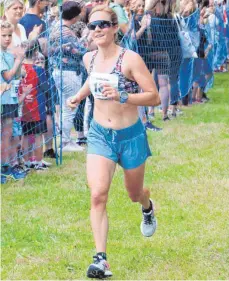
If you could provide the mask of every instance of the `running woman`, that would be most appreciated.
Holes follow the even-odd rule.
[[[117,16],[113,10],[106,6],[98,6],[91,11],[88,27],[91,31],[91,35],[98,48],[96,51],[87,53],[84,57],[84,63],[88,72],[88,78],[81,90],[74,96],[68,99],[68,106],[74,109],[80,102],[92,93],[95,99],[94,117],[88,135],[87,174],[88,183],[91,191],[91,224],[97,253],[93,258],[93,262],[87,270],[87,276],[91,278],[104,278],[112,276],[107,260],[106,249],[108,230],[108,218],[106,208],[109,190],[117,163],[124,169],[125,186],[131,201],[140,203],[142,207],[143,219],[141,225],[141,231],[144,236],[148,237],[153,235],[157,225],[149,190],[143,188],[145,165],[146,159],[151,155],[144,126],[138,116],[138,106],[156,106],[160,104],[160,98],[154,82],[142,58],[137,54],[129,50],[124,49],[115,43],[118,30],[118,23]],[[140,94],[139,87],[143,90]]]

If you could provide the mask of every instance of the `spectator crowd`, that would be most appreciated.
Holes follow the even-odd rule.
[[[77,93],[88,77],[83,62],[83,57],[87,52],[96,50],[96,46],[92,39],[87,25],[90,12],[96,5],[107,5],[114,10],[118,18],[119,31],[117,35],[117,43],[138,52],[142,57],[156,82],[160,96],[161,104],[160,108],[148,107],[139,107],[139,115],[147,130],[154,132],[163,130],[156,126],[154,121],[156,113],[161,114],[163,122],[168,122],[182,114],[181,106],[190,106],[203,103],[208,101],[207,91],[212,85],[215,72],[227,72],[227,62],[229,58],[229,1],[223,0],[144,0],[93,0],[89,2],[81,0],[72,0],[64,1],[60,9],[56,0],[29,0],[27,8],[22,0],[4,0],[4,10],[0,21],[1,39],[0,64],[1,70],[0,82],[1,104],[1,183],[5,184],[10,177],[15,180],[24,179],[32,169],[37,171],[47,170],[51,164],[44,158],[58,158],[59,152],[83,152],[87,144],[87,134],[93,115],[94,100],[92,95],[82,101],[77,108],[73,110],[67,107],[67,99]],[[56,138],[61,135],[60,142],[56,143]]]

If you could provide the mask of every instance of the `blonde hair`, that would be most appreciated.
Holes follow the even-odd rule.
[[[22,0],[4,0],[4,10],[6,10],[16,3],[19,2],[24,8],[24,1]]]
[[[0,20],[0,29],[11,29],[13,33],[13,27],[11,23],[5,20]]]
[[[96,6],[96,7],[92,9],[91,13],[89,15],[89,21],[91,17],[95,12],[105,12],[109,14],[111,18],[111,22],[115,24],[118,24],[118,18],[116,13],[110,8],[106,5],[100,5]]]

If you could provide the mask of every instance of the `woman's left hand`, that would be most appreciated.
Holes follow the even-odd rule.
[[[103,87],[102,94],[106,97],[112,100],[118,101],[119,103],[120,99],[120,95],[117,89],[113,87],[108,84],[104,84]]]

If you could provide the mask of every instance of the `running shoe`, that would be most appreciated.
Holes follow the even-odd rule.
[[[11,170],[11,176],[14,180],[18,180],[23,179],[27,176],[27,174],[24,170],[20,165],[17,164],[13,166]]]
[[[155,126],[150,122],[149,121],[145,124],[145,128],[152,131],[161,131],[162,129]]]
[[[142,207],[142,211],[143,217],[141,224],[141,233],[144,235],[142,236],[148,237],[152,236],[155,232],[157,227],[157,221],[154,215],[154,209],[152,200],[150,198],[151,211],[149,213],[145,213]]]
[[[112,272],[108,269],[110,269],[110,267],[106,260],[103,259],[102,256],[98,255],[94,256],[93,257],[93,262],[88,268],[87,273],[87,277],[91,278],[95,278],[100,279],[107,278],[112,276]]]

